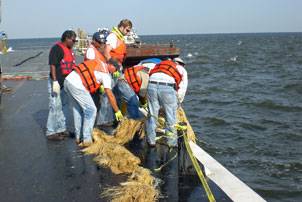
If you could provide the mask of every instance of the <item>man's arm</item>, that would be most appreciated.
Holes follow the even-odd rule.
[[[182,67],[178,69],[182,71],[180,71],[182,75],[182,79],[179,85],[179,88],[177,92],[178,98],[180,102],[183,102],[187,89],[188,83],[187,71]]]
[[[56,69],[55,65],[50,65],[50,69],[51,75],[52,80],[55,81],[57,80],[56,75]]]
[[[49,57],[50,72],[51,78],[54,82],[55,81],[58,79],[56,75],[57,75],[56,68],[56,66],[60,64],[60,62],[64,56],[63,50],[60,47],[56,46],[55,46],[50,50]]]
[[[112,79],[109,73],[105,73],[97,71],[95,71],[95,76],[97,80],[97,82],[102,83],[102,85],[104,88],[104,90],[108,97],[110,103],[115,112],[119,111],[118,105],[114,95],[111,89],[112,83]]]
[[[115,112],[118,112],[119,110],[114,94],[113,94],[111,89],[107,88],[105,88],[105,93],[107,94],[109,101]]]
[[[86,54],[87,55],[85,55],[88,60],[94,60],[95,58],[95,53],[93,48],[88,48]]]
[[[110,53],[113,48],[108,44],[105,45],[104,55],[107,61],[108,61],[112,58],[111,57]]]

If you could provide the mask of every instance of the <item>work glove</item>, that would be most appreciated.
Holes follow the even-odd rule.
[[[115,113],[115,117],[117,121],[121,121],[123,118],[123,116],[120,110]]]
[[[184,95],[178,94],[177,92],[177,96],[178,102],[180,105],[182,103],[184,99]]]
[[[142,103],[141,102],[140,107],[147,110],[148,108],[148,102],[143,103],[145,104]]]
[[[175,129],[184,131],[187,130],[187,125],[180,124],[176,123],[178,124],[175,124]]]
[[[99,88],[99,92],[102,94],[106,93],[105,92],[104,86],[102,84]]]
[[[55,92],[58,96],[60,93],[60,83],[59,85],[58,81],[53,81],[52,85],[53,91],[54,94]]]
[[[120,72],[119,71],[115,71],[114,73],[113,71],[113,77],[115,78],[119,78],[120,76]]]

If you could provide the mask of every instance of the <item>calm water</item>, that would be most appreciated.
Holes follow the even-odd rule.
[[[231,171],[269,201],[302,201],[302,79],[302,33],[292,34],[239,34],[195,35],[147,36],[142,37],[143,41],[150,43],[168,43],[172,41],[183,50],[181,56],[186,60],[189,74],[189,88],[184,104],[187,114],[199,138],[204,149]],[[3,59],[4,67],[4,72],[14,72],[18,71],[31,72],[41,71],[47,74],[48,68],[47,64],[49,48],[57,39],[33,39],[29,40],[11,40],[10,44],[17,51]],[[29,57],[42,51],[44,52],[39,57],[29,61],[18,67],[12,66]]]

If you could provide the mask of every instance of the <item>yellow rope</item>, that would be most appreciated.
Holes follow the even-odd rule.
[[[188,138],[186,134],[184,134],[184,140],[186,148],[189,154],[190,158],[192,161],[194,167],[204,188],[206,192],[208,198],[210,202],[214,202],[216,201],[209,186],[201,169],[196,159],[193,155],[192,151],[189,145]]]

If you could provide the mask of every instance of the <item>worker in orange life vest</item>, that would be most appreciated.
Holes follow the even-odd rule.
[[[106,40],[106,43],[105,50],[104,54],[109,64],[110,64],[114,65],[117,71],[122,71],[122,64],[126,56],[126,45],[124,41],[124,36],[126,36],[131,31],[132,27],[132,22],[127,19],[123,19],[125,20],[121,20],[118,26],[119,27],[114,27],[111,32],[108,36]]]
[[[108,65],[104,57],[100,57],[100,59],[88,60],[85,61],[74,68],[75,70],[67,76],[64,83],[64,87],[72,102],[73,107],[76,141],[82,145],[80,146],[87,146],[92,143],[92,139],[91,135],[95,121],[97,110],[95,105],[92,99],[91,94],[92,94],[99,90],[101,83],[104,87],[105,92],[107,95],[110,103],[112,107],[115,112],[115,118],[119,121],[124,117],[118,107],[115,97],[111,91],[112,85],[112,79],[108,69]],[[105,43],[105,38],[102,38],[102,43]]]
[[[136,110],[140,117],[142,116],[138,109],[140,104],[144,109],[147,104],[146,96],[149,77],[149,71],[161,60],[157,59],[153,60],[148,59],[140,62],[139,64],[133,67],[126,68],[124,71],[124,76],[123,83],[119,82],[118,83],[120,86],[122,83],[124,89],[127,89],[127,95],[130,95],[129,98],[131,101],[132,106],[128,105],[128,107],[130,106],[130,111],[131,115],[135,114]],[[106,96],[102,95],[101,106],[97,118],[97,125],[102,128],[105,128],[112,125],[114,120],[112,114],[112,108],[108,104],[108,100],[107,102]],[[115,93],[120,94],[117,88],[115,88]],[[129,113],[129,107],[128,109],[128,115]],[[139,100],[136,98],[139,97]],[[135,103],[135,107],[133,106]]]
[[[102,53],[101,48],[102,50],[105,46],[105,43],[106,39],[110,33],[106,30],[102,30],[102,31],[95,32],[92,37],[92,41],[90,45],[87,49],[84,58],[84,60],[91,60],[96,59],[101,60],[105,60],[104,53]],[[109,65],[109,63],[107,66],[110,73],[112,73],[115,71],[115,67],[113,65]]]
[[[68,112],[67,97],[66,93],[62,90],[65,78],[72,70],[75,65],[75,59],[74,54],[72,50],[73,46],[76,41],[76,35],[74,31],[68,30],[62,34],[61,41],[56,43],[51,49],[49,54],[50,76],[48,81],[49,103],[49,114],[48,114],[46,135],[49,140],[61,140],[70,135],[69,134],[66,129],[66,120]]]
[[[132,23],[129,19],[125,19],[120,21],[118,27],[114,27],[111,32],[107,38],[105,50],[105,56],[108,62],[116,67],[117,71],[112,74],[116,79],[116,83],[114,89],[115,94],[119,101],[124,100],[127,104],[127,112],[128,117],[133,119],[137,119],[141,117],[139,110],[139,102],[136,95],[127,83],[127,82],[123,77],[123,75],[120,75],[123,69],[122,64],[126,56],[126,45],[124,41],[124,36],[130,33],[132,27]]]
[[[175,128],[176,120],[176,114],[178,102],[182,102],[186,92],[188,81],[187,76],[187,72],[184,68],[185,64],[181,58],[176,58],[173,60],[165,60],[155,66],[151,71],[149,75],[149,83],[147,91],[147,95],[149,111],[150,115],[147,122],[146,126],[147,134],[147,141],[150,146],[155,146],[155,142],[156,132],[155,132],[159,109],[162,107],[165,113],[166,117],[166,127],[165,129],[167,137],[167,142],[170,147],[177,147],[177,136]]]
[[[157,58],[149,58],[151,59],[146,59],[142,61],[138,64],[132,67],[126,68],[124,71],[124,77],[128,84],[139,98],[141,105],[143,108],[147,107],[147,88],[149,81],[149,72],[153,69],[155,65],[159,63],[161,60]]]
[[[95,32],[92,37],[92,41],[88,48],[87,49],[84,56],[84,60],[91,60],[95,59],[100,60],[106,60],[101,50],[104,49],[105,44],[103,39],[106,39],[109,34],[109,31],[105,30],[100,31],[96,32]],[[99,109],[100,103],[100,97],[102,97],[106,96],[107,95],[102,95],[100,96],[100,91],[95,92],[97,93],[92,94],[92,97],[98,109]],[[108,64],[107,66],[110,73],[113,73],[115,70],[114,66]],[[100,89],[102,94],[104,89],[102,85],[101,85]],[[107,103],[110,104],[108,101],[107,99]]]

